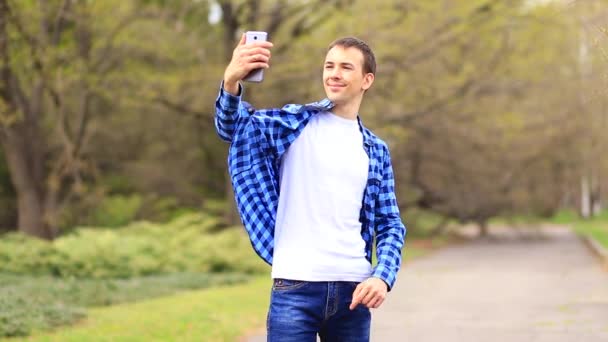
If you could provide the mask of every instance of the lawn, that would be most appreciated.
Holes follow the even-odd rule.
[[[600,243],[604,248],[608,249],[608,223],[604,222],[578,222],[573,225],[575,231],[579,234],[583,235],[588,236]]]
[[[608,210],[603,211],[594,217],[587,219],[581,218],[575,211],[569,210],[561,210],[554,216],[549,219],[545,218],[525,216],[514,216],[506,218],[494,218],[491,223],[512,225],[521,224],[535,225],[536,224],[540,225],[544,223],[549,223],[570,226],[578,235],[587,236],[595,240],[607,249],[608,247]]]
[[[17,339],[4,339],[0,341],[71,342],[89,342],[116,341],[120,342],[155,341],[238,341],[240,337],[254,333],[264,327],[270,291],[270,275],[256,276],[252,281],[244,284],[223,286],[201,290],[181,292],[177,294],[135,303],[116,305],[109,307],[88,309],[88,318],[76,325],[59,329],[54,332],[38,332],[27,338]],[[445,244],[446,240],[410,240],[405,253],[405,263],[430,251]]]
[[[224,286],[206,290],[182,292],[178,294],[140,302],[88,310],[88,318],[77,325],[60,329],[55,332],[44,332],[36,333],[27,338],[17,339],[4,339],[0,341],[54,341],[58,342],[147,341],[232,341],[244,334],[264,325],[266,307],[268,302],[270,279],[267,275],[257,277],[245,284]]]
[[[582,219],[573,212],[563,211],[551,220],[555,223],[566,224],[571,225],[576,233],[580,235],[588,236],[600,243],[603,246],[608,249],[608,210],[605,210],[598,215],[589,219]]]

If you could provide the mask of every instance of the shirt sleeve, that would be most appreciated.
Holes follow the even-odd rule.
[[[224,85],[222,80],[219,93],[215,103],[215,114],[214,121],[217,133],[222,140],[229,142],[231,142],[234,133],[236,129],[236,125],[239,114],[239,107],[241,100],[243,89],[239,82],[239,92],[236,96],[231,94],[224,90]]]
[[[383,177],[376,205],[375,222],[377,265],[373,271],[372,276],[382,279],[388,286],[389,292],[392,288],[396,280],[396,276],[401,264],[401,251],[405,241],[406,232],[406,228],[401,219],[395,193],[395,184],[393,170],[391,163],[390,154],[387,147],[385,147],[385,160],[383,164]]]

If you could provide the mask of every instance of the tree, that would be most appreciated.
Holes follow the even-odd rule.
[[[117,2],[100,4],[69,0],[57,1],[21,1],[1,0],[0,5],[0,119],[0,139],[17,197],[19,231],[49,240],[58,234],[57,219],[63,206],[84,190],[85,180],[93,174],[94,163],[86,156],[86,148],[91,132],[91,123],[98,114],[94,111],[107,99],[107,82],[121,65],[124,46],[116,47],[116,41],[123,31],[138,18],[145,16],[145,11],[138,11],[132,6]],[[115,15],[116,23],[108,23],[110,10]],[[105,13],[106,20],[92,19],[101,13]]]

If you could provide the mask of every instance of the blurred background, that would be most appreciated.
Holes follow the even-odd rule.
[[[398,197],[410,241],[448,241],[452,228],[471,224],[483,237],[494,223],[516,226],[533,222],[573,223],[580,231],[608,244],[608,215],[605,209],[608,187],[608,2],[599,0],[558,1],[506,0],[483,1],[349,0],[216,1],[206,0],[0,0],[0,279],[0,336],[24,336],[33,332],[76,322],[88,315],[88,308],[150,298],[183,290],[222,284],[246,284],[259,273],[267,277],[268,267],[255,257],[238,218],[226,169],[227,145],[217,137],[213,123],[214,105],[223,72],[242,33],[248,30],[266,30],[274,46],[271,65],[262,84],[246,84],[244,98],[258,108],[280,107],[287,103],[308,103],[324,97],[321,74],[327,45],[336,38],[353,35],[367,41],[376,54],[378,69],[374,85],[366,95],[360,114],[364,123],[390,144]],[[214,339],[230,339],[264,322],[263,316],[245,320],[243,329],[229,324]]]

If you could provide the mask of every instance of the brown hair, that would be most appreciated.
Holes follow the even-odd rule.
[[[327,51],[331,50],[333,47],[338,46],[342,47],[347,48],[353,47],[357,49],[362,53],[364,58],[363,69],[363,73],[371,73],[375,75],[376,69],[376,63],[374,54],[368,44],[362,40],[355,37],[345,37],[336,40],[331,43],[328,48]]]

